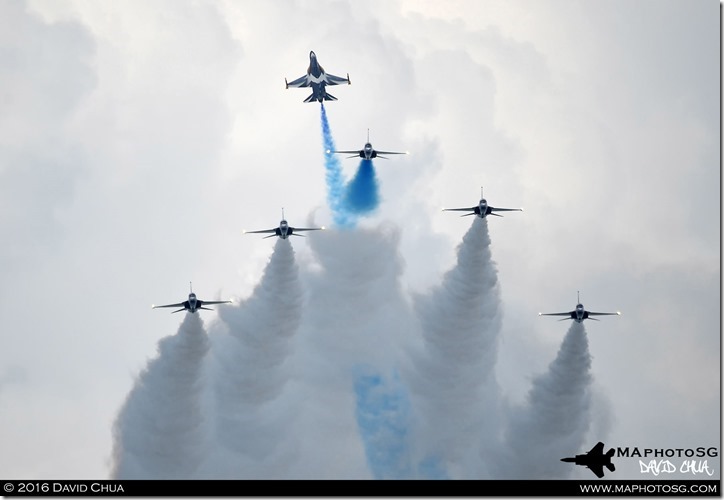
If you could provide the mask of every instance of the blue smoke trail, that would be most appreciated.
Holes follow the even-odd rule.
[[[373,165],[371,160],[363,159],[360,163],[358,170],[354,178],[348,183],[343,201],[346,208],[349,212],[359,215],[369,213],[375,210],[379,205],[378,183]]]
[[[335,145],[331,133],[324,105],[321,103],[321,122],[323,139],[325,164],[329,206],[332,212],[334,223],[339,226],[344,227],[354,227],[356,219],[350,216],[344,207],[344,179],[339,161],[335,155],[326,153],[329,150],[335,150]]]
[[[356,410],[356,417],[364,445],[368,464],[375,479],[414,479],[408,451],[410,436],[408,432],[411,408],[410,402],[396,374],[391,381],[385,381],[382,376],[363,372],[359,369],[354,384],[357,405]]]

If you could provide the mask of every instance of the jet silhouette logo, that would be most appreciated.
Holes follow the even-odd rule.
[[[604,454],[604,445],[602,442],[598,442],[592,449],[584,454],[578,455],[574,457],[562,458],[561,461],[566,462],[571,462],[589,468],[598,478],[602,478],[604,475],[603,467],[605,466],[610,471],[615,471],[615,465],[610,461],[616,451],[612,448]]]

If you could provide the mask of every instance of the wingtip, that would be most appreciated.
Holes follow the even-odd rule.
[[[617,311],[616,314],[620,316],[621,315],[623,314],[619,311]]]
[[[320,230],[326,230],[326,226],[321,226]]]

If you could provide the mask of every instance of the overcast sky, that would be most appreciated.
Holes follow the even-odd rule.
[[[594,410],[585,448],[600,440],[613,447],[676,448],[720,446],[721,307],[720,6],[715,0],[571,0],[139,1],[7,0],[0,3],[0,225],[0,315],[6,323],[0,328],[0,473],[10,479],[108,478],[111,470],[112,425],[140,373],[157,354],[159,340],[177,333],[184,316],[149,306],[185,300],[190,282],[201,299],[246,299],[260,281],[277,241],[241,232],[277,226],[283,206],[290,225],[333,224],[327,201],[319,103],[302,103],[310,91],[283,86],[306,72],[310,49],[329,73],[350,76],[351,84],[328,89],[340,100],[324,105],[339,149],[361,149],[368,133],[375,148],[412,152],[409,156],[374,161],[381,199],[378,211],[360,221],[360,229],[392,231],[397,235],[386,258],[396,259],[391,281],[404,297],[433,291],[456,261],[456,249],[475,220],[440,208],[477,205],[482,187],[490,205],[526,209],[487,220],[502,309],[495,373],[503,399],[512,405],[525,402],[532,381],[549,369],[571,324],[537,314],[573,310],[577,291],[589,311],[623,311],[621,316],[585,322],[591,365]],[[297,363],[315,360],[306,383],[325,384],[346,358],[337,340],[321,334],[297,338]],[[301,274],[316,265],[310,238],[291,241]],[[619,460],[616,479],[642,479],[637,460]],[[340,160],[346,176],[353,176],[358,160]],[[217,312],[202,311],[204,324],[213,330]],[[332,471],[341,478],[364,476],[358,469]],[[355,443],[356,434],[325,436]],[[325,353],[330,363],[319,362],[313,351]],[[334,415],[335,409],[318,406],[319,414]],[[340,316],[339,335],[347,328]]]

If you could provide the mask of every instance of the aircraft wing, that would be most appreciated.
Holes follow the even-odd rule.
[[[331,153],[350,154],[354,154],[358,155],[363,153],[363,151],[361,150],[327,150],[327,153]]]
[[[598,478],[602,478],[604,475],[603,466],[600,464],[592,464],[587,466]]]
[[[276,233],[276,228],[272,229],[264,230],[246,231],[242,232],[245,234],[250,233]]]
[[[296,228],[292,228],[294,232],[301,231],[306,231],[321,230],[325,229],[324,227],[316,228],[298,228],[294,227]]]
[[[551,313],[539,313],[539,315],[559,316],[563,316],[570,317],[570,316],[575,313],[573,311],[571,312]]]
[[[285,78],[286,88],[293,87],[307,87],[310,85],[308,77],[308,75],[305,75],[301,77],[292,81],[293,82],[287,82]]]
[[[599,442],[586,454],[590,454],[594,456],[603,456],[604,454],[603,449],[604,451],[604,446],[603,442]]]
[[[517,208],[513,209],[509,208],[503,208],[489,207],[491,211],[523,211],[523,209],[521,208]]]
[[[476,207],[471,207],[469,208],[444,208],[443,211],[474,211]]]
[[[382,154],[409,154],[406,152],[400,152],[382,151],[376,150],[377,155]]]
[[[233,301],[228,300],[226,301],[198,301],[202,304],[200,305],[210,305],[219,304],[230,303]]]
[[[183,303],[170,304],[166,305],[153,305],[152,308],[161,308],[180,307],[185,307],[185,303],[181,302]]]
[[[600,316],[601,315],[619,315],[622,313],[618,312],[609,313],[599,312],[592,312],[588,311],[588,314],[589,316],[594,315]]]
[[[349,79],[349,75],[348,74],[346,78],[336,76],[328,73],[325,73],[325,78],[327,85],[337,85],[345,83],[350,84],[352,83]]]
[[[470,213],[464,214],[460,217],[466,216],[475,215],[475,211],[477,207],[473,207],[469,208],[451,208],[443,209],[443,211],[465,211]]]

